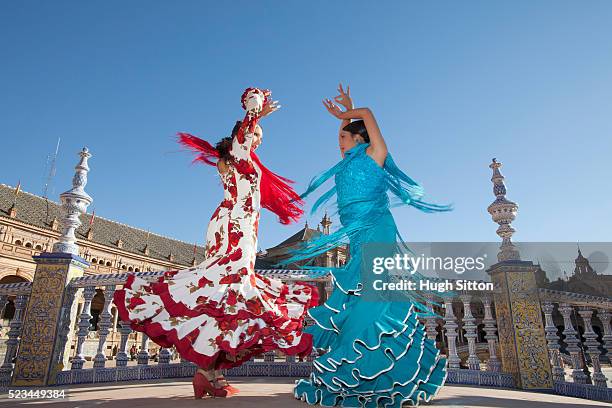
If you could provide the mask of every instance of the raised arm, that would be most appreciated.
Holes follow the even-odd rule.
[[[269,99],[270,93],[268,90],[260,90],[256,88],[251,88],[246,90],[242,100],[243,106],[247,112],[240,129],[234,136],[232,142],[231,153],[234,158],[238,160],[251,160],[250,152],[253,147],[258,147],[253,145],[255,139],[261,140],[261,128],[256,126],[259,120],[280,108],[278,101],[272,101]]]

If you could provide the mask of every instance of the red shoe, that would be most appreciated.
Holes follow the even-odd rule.
[[[224,377],[217,377],[216,382],[218,384],[224,383],[226,385],[223,385],[217,388],[215,388],[215,392],[218,393],[217,396],[230,397],[234,396],[234,395],[239,393],[239,389],[230,385]]]
[[[197,399],[202,399],[206,394],[213,396],[213,399],[216,395],[216,390],[214,387],[206,377],[203,370],[198,369],[195,374],[193,378],[192,382],[194,393],[194,397]]]

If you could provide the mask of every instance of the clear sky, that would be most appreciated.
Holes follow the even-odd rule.
[[[190,165],[191,155],[181,152],[173,137],[177,131],[187,131],[213,141],[228,134],[235,120],[243,117],[238,98],[247,86],[269,87],[284,107],[263,122],[265,141],[258,154],[271,169],[296,180],[300,192],[313,176],[339,160],[336,135],[338,122],[323,109],[321,98],[334,96],[338,81],[350,84],[355,104],[373,109],[397,163],[426,188],[428,201],[455,204],[455,212],[429,215],[405,207],[394,211],[402,234],[410,241],[496,241],[495,226],[485,209],[493,200],[490,163],[493,156],[502,162],[510,199],[520,204],[515,239],[525,241],[609,241],[612,229],[609,157],[612,150],[612,3],[604,1],[361,2],[270,2],[154,1],[67,2],[63,1],[4,1],[0,6],[0,182],[42,194],[46,157],[62,137],[52,199],[69,188],[78,150],[87,145],[93,154],[88,190],[97,215],[190,242],[203,243],[208,219],[223,195],[213,168]],[[260,247],[271,247],[303,226],[280,226],[271,214],[263,214],[260,229]],[[323,214],[308,217],[314,225]]]

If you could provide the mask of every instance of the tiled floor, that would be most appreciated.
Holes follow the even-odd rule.
[[[193,400],[191,382],[187,379],[177,380],[161,380],[144,383],[111,383],[107,384],[76,386],[66,388],[66,398],[62,400],[8,400],[5,393],[0,401],[0,407],[16,407],[85,408],[101,407],[106,408],[190,408],[194,407],[217,408],[262,408],[307,407],[305,403],[294,399],[292,391],[294,380],[287,378],[258,378],[238,378],[231,382],[242,391],[237,396],[228,399],[208,398],[201,400]],[[486,408],[490,407],[509,408],[542,408],[546,407],[561,408],[584,408],[598,406],[612,407],[612,404],[547,394],[501,389],[488,389],[476,387],[448,385],[443,387],[435,400],[421,406],[441,408],[451,407],[456,408],[465,407]]]

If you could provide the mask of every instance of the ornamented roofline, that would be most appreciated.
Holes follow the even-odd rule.
[[[78,229],[76,236],[81,245],[93,246],[98,245],[116,251],[121,251],[138,256],[143,256],[163,262],[168,262],[169,253],[174,254],[174,264],[189,266],[193,265],[194,242],[190,243],[158,234],[96,215],[93,227],[93,237],[88,235],[89,225],[93,214],[83,214],[82,221],[84,225]],[[25,191],[20,191],[17,200],[17,214],[16,218],[11,218],[7,207],[12,201],[15,188],[5,184],[0,184],[0,218],[4,222],[17,225],[28,225],[44,234],[57,240],[62,232],[52,228],[51,220],[60,218],[60,205],[56,202]],[[204,247],[195,244],[197,260],[203,260]],[[45,221],[45,209],[47,202],[49,206],[49,218]],[[115,245],[118,239],[122,239],[124,244],[121,249]],[[148,244],[149,255],[145,253],[144,248]]]
[[[95,218],[97,220],[101,220],[144,233],[148,234],[152,237],[154,236],[159,238],[193,246],[195,243],[185,241],[172,237],[167,236],[147,230],[143,229],[139,227],[127,224],[101,216],[96,213]],[[46,226],[42,227],[39,225],[20,220],[16,220],[20,222],[50,231],[56,234],[59,232]],[[45,200],[45,198],[33,193],[21,189],[19,194],[26,194],[36,199]],[[14,191],[16,187],[4,183],[0,183],[0,187],[4,187]],[[61,205],[54,200],[48,199],[49,204],[55,206],[59,209]],[[87,217],[86,221],[90,220],[92,213],[86,213],[82,216]],[[9,218],[8,215],[4,215],[0,209],[0,218]],[[204,250],[203,246],[197,245],[198,250]]]

